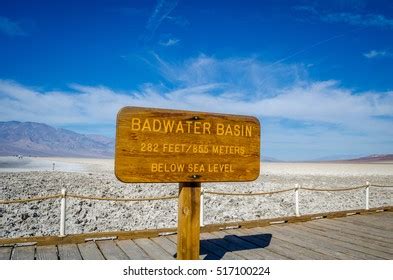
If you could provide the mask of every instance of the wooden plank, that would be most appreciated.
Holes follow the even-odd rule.
[[[242,239],[243,239],[248,242],[252,243],[261,248],[261,252],[264,256],[265,259],[274,260],[276,260],[291,259],[285,255],[273,250],[271,241],[272,242],[271,238],[268,238],[263,235],[265,234],[256,234],[250,229],[238,229],[236,230],[227,230],[226,232],[229,234],[233,234]]]
[[[353,256],[351,250],[337,246],[335,243],[328,240],[298,232],[289,230],[289,226],[272,226],[269,230],[276,238],[304,247],[328,256],[339,259],[358,259],[358,257]],[[367,257],[364,259],[368,259],[368,255]]]
[[[219,259],[217,255],[213,254],[213,252],[209,252],[204,248],[202,246],[203,243],[201,239],[202,234],[200,237],[200,253],[199,258],[200,260],[213,259]],[[177,247],[177,236],[173,235],[169,235],[169,236],[164,237],[170,241]],[[215,255],[216,256],[211,256],[211,254]]]
[[[60,260],[81,260],[82,258],[77,245],[75,244],[59,244],[58,247],[59,256]]]
[[[199,259],[200,245],[200,201],[201,183],[181,183],[179,186],[178,213],[178,222],[177,245],[177,259],[182,260],[194,260]]]
[[[288,242],[288,240],[284,240],[280,239],[273,235],[267,248],[268,249],[278,255],[282,256],[281,259],[299,259],[308,260],[313,259],[318,260],[329,259],[333,259],[333,257],[328,255],[319,253],[294,243]],[[256,230],[248,229],[240,230],[245,233],[245,237],[252,242],[257,244],[261,242],[260,233]]]
[[[161,237],[152,238],[149,240],[151,240],[166,251],[171,255],[172,255],[174,258],[177,252],[177,245],[165,236],[163,236]],[[198,240],[199,242],[199,237]]]
[[[211,259],[234,260],[247,259],[243,254],[239,254],[238,252],[233,252],[226,247],[228,247],[227,242],[222,242],[225,241],[221,239],[221,243],[215,236],[210,233],[203,233],[201,236],[201,247],[205,250],[207,251],[207,259]],[[214,257],[217,256],[217,258]]]
[[[0,260],[9,260],[11,259],[11,255],[13,247],[9,246],[5,247],[0,247]]]
[[[393,230],[393,220],[392,216],[389,215],[389,212],[382,212],[380,213],[370,214],[366,214],[358,216],[351,216],[347,217],[350,218],[347,220],[356,221],[366,221],[366,222],[371,224],[372,226],[376,228],[380,228],[383,230]]]
[[[96,243],[101,252],[107,260],[125,260],[129,259],[127,255],[119,248],[113,240],[105,240],[101,241],[97,241]]]
[[[373,219],[384,219],[391,225],[393,224],[393,220],[392,222],[393,216],[393,212],[385,211],[387,212],[380,212],[376,213],[373,215],[366,215],[366,217],[369,217]]]
[[[258,119],[254,117],[173,110],[147,108],[125,107],[119,111],[117,118],[115,153],[115,174],[119,180],[130,183],[143,182],[221,182],[252,181],[259,177],[260,163],[260,125]]]
[[[57,247],[54,245],[47,245],[45,246],[37,246],[36,249],[36,260],[58,260]]]
[[[20,246],[15,247],[12,253],[11,259],[14,260],[34,260],[35,258],[35,246]]]
[[[149,239],[141,238],[143,239],[135,239],[134,242],[147,253],[150,258],[154,260],[164,260],[173,259],[175,258],[166,251],[155,243]]]
[[[147,260],[151,259],[144,250],[143,250],[138,246],[136,245],[134,241],[130,240],[118,240],[120,241],[116,241],[117,245],[125,252],[130,259],[135,260]]]
[[[389,253],[393,253],[393,244],[390,242],[386,242],[378,240],[376,240],[370,236],[365,235],[365,236],[358,235],[358,232],[354,230],[343,229],[341,228],[338,229],[326,224],[312,224],[306,226],[317,230],[334,231],[334,233],[339,234],[344,237],[347,238],[352,238],[353,241],[361,242],[363,246],[374,249],[384,252]]]
[[[392,233],[387,231],[385,237],[379,236],[372,234],[372,232],[367,232],[366,229],[368,228],[363,228],[359,226],[352,226],[352,225],[345,222],[337,221],[333,221],[333,224],[329,221],[319,221],[318,225],[326,228],[335,230],[337,232],[344,233],[361,238],[367,239],[374,242],[374,243],[378,243],[379,242],[388,245],[389,243],[392,247],[393,245],[393,240],[387,237]]]
[[[77,245],[81,254],[83,260],[104,260],[104,257],[101,252],[93,241],[88,241],[90,242],[82,243]]]
[[[323,224],[327,226],[331,226],[336,225],[342,230],[349,230],[356,231],[358,235],[363,236],[367,236],[371,237],[371,236],[377,240],[384,242],[393,243],[393,237],[391,233],[393,230],[377,228],[376,229],[375,225],[369,223],[369,222],[365,221],[361,223],[355,223],[349,219],[344,219],[328,221],[324,221]]]
[[[373,225],[369,223],[361,221],[361,223],[359,223],[348,217],[349,218],[344,220],[340,220],[340,221],[345,223],[347,228],[356,228],[356,230],[359,230],[376,236],[383,237],[389,240],[393,240],[393,235],[389,234],[393,231],[387,230],[385,230],[377,228]]]
[[[357,259],[365,259],[369,260],[374,259],[384,259],[379,256],[372,250],[349,243],[343,241],[329,236],[325,236],[320,234],[308,232],[299,225],[294,225],[287,229],[290,233],[307,235],[307,239],[312,239],[317,240],[321,243],[329,244],[329,246],[333,246],[339,250],[343,250],[344,253],[350,254]]]
[[[381,214],[383,213],[378,214],[375,214],[376,217],[372,217],[375,215],[362,215],[361,217],[357,217],[353,216],[348,217],[348,220],[354,223],[362,224],[366,224],[371,226],[376,229],[387,230],[393,231],[393,226],[391,225],[390,216],[389,219],[384,212],[382,216]],[[387,220],[383,218],[385,217],[388,218]]]
[[[252,260],[256,260],[265,259],[266,255],[252,243],[245,241],[233,235],[228,235],[227,233],[223,232],[214,232],[211,234],[217,238],[218,238],[218,242],[220,242],[227,245],[224,245],[230,250],[235,253],[243,256],[247,259]],[[214,239],[210,241],[214,242]]]
[[[345,240],[350,243],[357,244],[363,247],[369,248],[375,250],[393,255],[393,244],[385,243],[381,242],[365,237],[357,235],[356,231],[350,232],[352,231],[343,231],[340,229],[330,227],[326,227],[326,225],[322,224],[307,224],[309,225],[304,225],[309,232],[308,228],[315,230],[323,231],[332,236],[339,236],[341,240]]]
[[[380,212],[382,213],[377,213],[373,215],[362,215],[365,217],[369,220],[371,221],[375,221],[377,226],[379,224],[382,225],[387,226],[391,229],[393,228],[393,224],[392,217],[393,216],[389,215],[389,212]],[[381,222],[383,223],[380,223]]]
[[[381,221],[377,222],[373,222],[368,220],[359,219],[357,220],[351,219],[349,222],[356,224],[360,226],[366,226],[371,227],[375,229],[378,229],[384,231],[392,231],[392,229],[390,229],[384,225],[381,225]]]
[[[70,234],[64,237],[54,236],[35,236],[29,237],[7,238],[0,239],[0,245],[35,242],[39,245],[77,244],[85,242],[86,239],[92,239],[117,236],[117,240],[120,240],[156,237],[163,233],[174,232],[175,234],[178,228],[163,228],[159,229],[138,230],[128,231],[118,231],[96,232],[77,234]],[[264,219],[248,221],[230,222],[226,223],[210,224],[201,228],[201,232],[207,232],[216,231],[226,227],[239,226],[243,228],[261,227],[268,226],[272,223],[284,220],[288,223],[296,223],[309,221],[315,217],[321,216],[325,216],[328,218],[346,217],[348,213],[356,212],[363,213],[371,213],[367,215],[383,215],[392,213],[387,211],[393,211],[393,206],[386,206],[382,207],[378,207],[367,210],[362,209],[333,212],[305,215],[298,217],[294,216]],[[385,212],[379,213],[375,213],[376,210],[385,210]]]

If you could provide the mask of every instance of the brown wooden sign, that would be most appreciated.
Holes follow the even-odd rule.
[[[260,123],[255,117],[172,110],[131,107],[125,107],[119,111],[117,118],[116,145],[115,150],[115,173],[118,179],[124,182],[215,182],[237,181],[253,181],[259,176],[260,166]]]

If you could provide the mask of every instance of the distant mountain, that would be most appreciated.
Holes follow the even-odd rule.
[[[70,130],[52,127],[43,123],[25,122],[9,121],[11,122],[0,122],[0,155],[4,156],[7,155],[46,156],[91,157],[113,157],[114,151],[114,139],[99,135],[86,135],[77,133]]]
[[[261,161],[264,162],[281,162],[281,161],[275,158],[271,157],[263,156],[263,154],[261,157]]]
[[[309,161],[313,161],[317,162],[321,161],[335,161],[350,160],[355,158],[359,158],[365,156],[363,155],[358,155],[336,154],[338,155],[323,156],[325,157],[316,158]]]
[[[352,159],[347,160],[347,161],[356,162],[374,162],[389,161],[393,161],[393,154],[374,154],[376,155],[371,155],[363,157]]]

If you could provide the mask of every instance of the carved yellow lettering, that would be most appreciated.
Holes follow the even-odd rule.
[[[246,126],[245,130],[246,128],[245,134],[247,137],[251,137],[252,135],[252,127],[250,126]]]
[[[234,135],[232,133],[232,129],[230,125],[228,125],[225,132],[225,135],[232,135],[230,136]]]
[[[218,123],[216,127],[217,128],[216,131],[217,135],[224,135],[225,131],[224,130],[224,124]]]
[[[206,122],[204,123],[203,124],[203,134],[211,134],[210,130],[211,124],[207,122]]]
[[[202,123],[200,122],[194,122],[194,134],[201,134],[201,127]]]
[[[142,129],[142,131],[151,131],[151,129],[150,124],[148,119],[146,119],[143,124]]]
[[[185,164],[177,164],[178,170],[178,172],[183,172],[184,170]]]
[[[191,125],[194,123],[191,121],[186,121],[187,127],[187,133],[191,133]]]
[[[159,132],[161,129],[161,124],[160,120],[156,119],[153,119],[153,131],[155,132]]]
[[[141,120],[138,118],[132,118],[132,130],[136,130],[136,131],[140,130],[140,126]]]
[[[236,136],[240,136],[240,125],[235,125],[234,128],[234,135]]]
[[[172,133],[175,123],[175,121],[171,120],[173,121],[169,120],[163,120],[164,127],[165,133]]]
[[[169,173],[180,172],[184,172],[184,170],[185,164],[176,164],[174,163],[170,164],[156,163],[152,163],[151,167],[151,171],[153,172],[162,173]]]
[[[184,133],[184,131],[182,123],[179,121],[176,129],[176,133],[180,133],[178,132]]]

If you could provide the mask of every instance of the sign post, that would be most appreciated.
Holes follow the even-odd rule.
[[[180,183],[179,186],[178,213],[177,247],[177,259],[182,260],[195,260],[199,259],[200,247],[200,201],[201,183],[192,183]]]
[[[229,182],[252,181],[258,178],[260,170],[260,123],[255,117],[185,111],[134,107],[125,107],[119,111],[117,118],[115,154],[115,175],[121,181],[129,183],[170,183],[179,182],[177,259],[199,259],[200,213],[200,204],[201,182]]]

